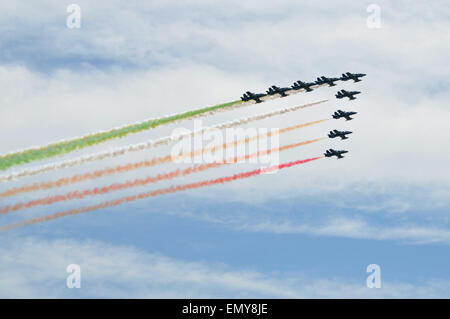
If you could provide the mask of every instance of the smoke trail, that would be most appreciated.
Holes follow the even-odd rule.
[[[155,140],[151,140],[147,142],[138,144],[134,144],[122,147],[115,150],[92,154],[65,161],[53,163],[34,168],[26,169],[22,171],[6,175],[0,176],[0,182],[8,181],[27,176],[32,176],[37,174],[75,166],[90,162],[118,156],[131,152],[140,151],[154,147],[167,144],[171,142],[178,141],[188,137],[207,132],[212,130],[229,128],[272,117],[278,115],[298,110],[326,102],[328,100],[323,100],[321,101],[279,110],[233,121],[226,122],[213,126],[205,128],[201,130],[175,136],[169,136]]]
[[[238,106],[240,107],[251,104],[251,102],[235,101],[232,102],[173,115],[156,119],[152,119],[112,129],[107,131],[103,131],[46,145],[40,147],[32,148],[7,154],[0,157],[0,170],[6,170],[13,166],[23,164],[56,156],[66,154],[75,150],[102,143],[115,138],[122,138],[130,134],[136,133],[163,125],[173,123],[182,120],[197,117],[201,115],[211,115],[225,109],[230,110]]]
[[[247,160],[251,158],[267,155],[273,152],[279,152],[297,147],[306,145],[325,139],[324,137],[316,139],[300,142],[273,149],[256,152],[249,155],[231,158],[223,162],[209,163],[190,167],[183,170],[178,169],[167,173],[147,177],[143,179],[136,179],[133,181],[127,181],[123,183],[114,183],[110,185],[102,187],[97,187],[89,190],[68,192],[64,195],[58,195],[42,198],[25,203],[21,203],[11,206],[6,206],[0,209],[0,214],[6,214],[12,211],[16,211],[22,209],[29,208],[40,205],[48,205],[63,201],[66,201],[74,199],[82,199],[87,196],[93,196],[105,194],[113,191],[117,191],[140,186],[144,186],[151,183],[155,183],[164,180],[169,180],[181,176],[186,176],[195,173],[204,171],[208,169],[239,162],[243,160]]]
[[[309,159],[299,160],[246,172],[218,178],[214,179],[168,187],[155,190],[154,191],[141,193],[137,195],[133,195],[95,205],[65,211],[41,217],[25,220],[20,222],[7,225],[0,228],[3,231],[5,231],[37,223],[44,222],[71,215],[79,214],[106,208],[120,205],[124,203],[131,202],[138,200],[157,196],[167,194],[221,184],[257,176],[266,173],[306,163],[320,159],[321,157],[315,157]]]
[[[78,149],[82,149],[90,146],[105,142],[112,139],[121,138],[135,133],[187,119],[209,115],[219,112],[245,106],[256,103],[252,100],[246,102],[238,100],[232,102],[206,107],[155,119],[151,119],[111,129],[106,131],[102,131],[53,143],[47,145],[11,152],[0,156],[0,170],[6,170],[10,167],[69,153]],[[271,100],[280,97],[278,94],[271,96],[267,96],[261,99],[263,101]],[[305,91],[303,90],[293,90],[286,92],[291,95]],[[324,86],[319,84],[317,87]]]
[[[266,132],[253,137],[250,137],[229,143],[202,149],[191,152],[178,156],[170,156],[158,157],[151,160],[140,161],[123,165],[119,165],[113,168],[106,168],[82,174],[78,174],[70,177],[64,177],[54,181],[41,182],[10,189],[0,193],[0,198],[8,197],[23,193],[41,190],[46,190],[82,182],[87,180],[91,180],[118,173],[122,173],[145,167],[150,167],[168,162],[186,158],[190,158],[210,152],[215,152],[221,149],[225,149],[229,147],[234,147],[241,144],[265,137],[272,136],[274,133],[270,132]],[[287,132],[323,122],[329,119],[324,119],[322,120],[314,121],[300,124],[281,129],[275,132],[275,134],[282,134]]]

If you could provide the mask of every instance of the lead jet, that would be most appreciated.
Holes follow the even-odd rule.
[[[331,87],[337,85],[334,82],[341,80],[338,78],[330,78],[323,76],[322,77],[318,77],[316,81],[316,84],[320,85],[324,84],[328,84]]]
[[[255,100],[256,103],[260,103],[262,102],[260,98],[265,96],[265,94],[256,94],[249,91],[245,92],[241,98],[242,102],[243,101]]]
[[[362,92],[356,91],[347,91],[343,89],[340,91],[338,91],[336,95],[335,95],[337,99],[341,99],[345,97],[347,97],[351,100],[355,100],[356,98],[353,96],[359,94]]]
[[[317,84],[315,83],[306,83],[301,81],[296,81],[292,87],[292,89],[297,90],[301,89],[305,89],[307,92],[311,92],[312,90],[311,86],[313,86]]]
[[[343,117],[344,118],[348,121],[352,120],[353,118],[350,116],[358,113],[356,112],[351,112],[353,111],[347,112],[345,112],[341,110],[339,110],[335,112],[334,113],[332,116],[334,119],[338,119]]]
[[[350,131],[339,131],[335,129],[335,130],[330,131],[328,135],[329,138],[334,138],[339,137],[343,140],[348,138],[349,137],[345,136],[353,133]]]
[[[338,160],[345,157],[341,155],[349,152],[345,150],[341,150],[337,151],[333,149],[329,149],[324,153],[325,157],[329,157],[336,156]]]
[[[291,88],[285,87],[286,88],[281,88],[274,85],[270,87],[269,88],[266,92],[270,95],[279,94],[282,96],[280,97],[285,97],[287,96],[286,92],[290,90],[291,90]]]
[[[343,81],[354,80],[354,82],[359,82],[362,80],[359,78],[366,76],[366,74],[358,73],[352,74],[354,73],[347,72],[345,73],[343,73],[340,79]]]

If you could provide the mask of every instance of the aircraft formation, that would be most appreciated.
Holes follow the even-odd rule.
[[[79,183],[143,168],[151,167],[173,161],[173,155],[157,156],[142,161],[123,163],[111,166],[103,162],[105,158],[115,159],[127,153],[146,150],[196,136],[213,129],[222,130],[296,111],[329,101],[326,99],[316,102],[279,109],[270,112],[239,118],[196,131],[176,136],[164,136],[155,140],[148,140],[143,142],[124,145],[118,148],[68,158],[61,161],[55,160],[39,166],[31,166],[21,170],[0,175],[0,182],[12,182],[20,178],[33,176],[98,161],[101,168],[70,176],[61,176],[56,179],[7,189],[0,192],[0,199],[19,195],[23,193],[31,193],[68,186],[75,187]],[[167,124],[200,116],[209,116],[222,111],[283,97],[302,92],[310,92],[320,87],[326,86],[334,87],[337,81],[348,81],[359,82],[366,74],[346,72],[340,77],[330,77],[320,76],[313,82],[295,81],[292,86],[281,87],[274,85],[270,86],[265,93],[245,92],[240,100],[220,104],[145,120],[104,131],[92,132],[80,137],[71,138],[52,143],[15,151],[0,156],[0,171],[5,171],[11,167],[64,155],[108,141],[126,137],[126,136]],[[279,164],[237,174],[204,180],[200,182],[179,184],[143,192],[137,195],[121,197],[112,201],[105,201],[97,205],[82,207],[17,222],[0,227],[0,232],[68,216],[111,207],[147,198],[204,187],[208,187],[264,174],[275,170],[287,168],[311,162],[325,157],[341,159],[350,151],[330,148],[323,155]],[[178,169],[162,174],[105,185],[89,189],[77,189],[66,193],[62,193],[22,202],[0,206],[0,214],[7,214],[20,210],[38,206],[81,199],[87,196],[98,196],[117,191],[132,188],[201,172],[229,163],[237,163],[243,159],[260,156],[261,152],[256,152],[243,157],[238,155],[226,161],[219,161],[213,165],[195,165],[182,170]],[[220,144],[206,150],[202,149],[193,150],[187,156],[183,151],[182,158],[186,156],[194,157],[205,152],[211,152],[217,149],[231,148],[239,144],[247,144],[250,140],[246,138],[229,143]],[[290,149],[324,140],[323,137],[299,142],[267,150],[267,154]],[[353,131],[334,129],[327,134],[329,139],[347,140]],[[338,109],[331,115],[333,119],[353,120],[357,112]],[[285,133],[329,120],[325,119],[301,123],[281,129],[279,133]],[[354,101],[359,91],[340,90],[335,96],[339,100],[345,97]],[[267,137],[269,133],[259,133],[254,139],[262,139]]]
[[[336,81],[346,81],[353,80],[354,83],[362,81],[361,78],[367,75],[363,73],[356,73],[346,72],[341,75],[341,77],[329,77],[323,76],[317,77],[316,81],[312,82],[304,82],[300,80],[294,82],[292,86],[288,87],[279,87],[275,85],[270,86],[266,92],[266,94],[262,93],[253,93],[249,91],[245,92],[241,98],[242,101],[248,101],[253,100],[257,103],[263,102],[263,98],[267,96],[273,96],[278,94],[280,97],[284,97],[288,96],[290,91],[304,90],[306,92],[310,92],[315,88],[325,85],[331,87],[336,86]],[[336,99],[348,98],[350,100],[355,100],[357,95],[361,93],[360,91],[349,91],[342,89],[335,94]],[[357,114],[357,112],[351,111],[343,111],[339,109],[332,116],[333,119],[345,118],[347,122],[353,119],[353,115]],[[348,139],[348,135],[353,133],[350,131],[340,131],[336,129],[329,132],[328,137],[333,138],[339,137],[343,140]],[[338,160],[345,156],[341,155],[349,152],[345,150],[340,150],[328,149],[324,154],[325,157],[329,157],[336,156]]]
[[[279,96],[284,97],[288,96],[290,91],[304,90],[307,92],[311,92],[313,89],[323,85],[327,85],[331,87],[336,86],[336,81],[345,81],[352,80],[355,82],[359,82],[362,80],[359,78],[366,76],[366,74],[360,73],[353,73],[347,72],[342,74],[342,76],[338,78],[336,77],[330,77],[322,76],[317,78],[315,82],[310,82],[296,81],[292,86],[288,87],[279,87],[275,85],[270,86],[266,92],[267,93],[255,93],[248,91],[245,92],[241,98],[241,100],[245,102],[248,101],[253,100],[257,103],[262,103],[262,98],[279,94]],[[358,91],[350,91],[342,90],[336,93],[336,98],[341,99],[347,97],[351,100],[357,99],[353,96],[362,93]]]
[[[355,82],[359,82],[362,80],[359,78],[366,76],[366,74],[360,73],[353,73],[347,72],[343,73],[339,80],[343,81],[347,81],[352,80]],[[347,122],[353,119],[351,116],[357,114],[357,112],[351,111],[343,111],[339,109],[333,113],[332,118],[335,119],[345,118]],[[356,99],[355,95],[360,94],[360,91],[349,91],[342,89],[335,94],[336,99],[342,99],[346,97],[350,100],[354,100]],[[332,139],[338,137],[342,140],[348,139],[348,135],[354,133],[351,131],[342,131],[335,129],[329,132],[328,137]],[[337,159],[341,159],[345,157],[342,155],[349,152],[346,150],[335,150],[331,148],[324,153],[324,157],[330,157],[336,156]],[[326,79],[323,77],[325,79],[321,79],[326,83],[330,83],[334,79]],[[328,82],[325,81],[328,80]]]

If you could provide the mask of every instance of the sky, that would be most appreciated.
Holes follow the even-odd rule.
[[[67,27],[69,1],[0,2],[0,154],[209,105],[237,100],[245,90],[263,92],[271,85],[287,86],[298,80],[312,81],[320,75],[337,76],[346,71],[367,73],[362,82],[338,82],[335,86],[215,114],[201,119],[178,122],[54,158],[12,168],[3,174],[170,135],[179,128],[193,130],[196,124],[205,126],[326,99],[321,105],[243,125],[247,128],[278,128],[329,118],[336,109],[359,112],[353,121],[331,120],[279,136],[280,146],[325,136],[330,129],[353,130],[348,140],[329,139],[280,153],[280,163],[320,156],[328,147],[350,150],[343,160],[325,158],[276,172],[226,184],[160,196],[0,233],[0,297],[7,298],[438,298],[450,298],[450,202],[449,97],[450,7],[446,1],[377,1],[244,1],[157,1],[76,1],[81,11],[80,28]],[[30,208],[0,216],[0,225],[99,203],[164,187],[232,175],[268,165],[239,163],[155,184],[88,198]],[[54,189],[0,199],[0,206],[127,181],[191,166],[187,163],[162,165]],[[0,191],[115,165],[170,154],[170,145],[0,184]],[[81,289],[66,287],[69,264],[79,264],[81,271]],[[369,264],[380,265],[382,288],[367,288]],[[334,94],[341,89],[362,91],[355,101],[335,100]],[[379,28],[371,25],[374,4],[379,10]]]

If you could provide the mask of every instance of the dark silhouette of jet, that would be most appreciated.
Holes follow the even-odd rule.
[[[265,94],[260,94],[256,93],[256,94],[249,91],[245,92],[241,98],[242,102],[243,101],[255,100],[256,103],[260,103],[262,102],[260,98],[266,96]]]
[[[345,72],[347,73],[343,73],[340,79],[343,81],[354,80],[354,82],[359,82],[362,80],[359,78],[366,76],[366,74],[360,73],[355,73]]]
[[[279,94],[283,97],[285,97],[287,96],[286,92],[290,90],[291,90],[291,88],[285,87],[286,88],[281,88],[274,85],[270,87],[269,88],[266,92],[270,95]]]
[[[349,112],[345,112],[341,110],[337,110],[339,111],[334,112],[333,117],[334,119],[338,119],[343,117],[344,118],[348,121],[352,120],[353,118],[350,116],[358,113],[356,112],[351,111]]]
[[[320,77],[318,77],[316,81],[316,84],[320,85],[324,84],[328,84],[331,87],[337,85],[334,82],[341,80],[338,78],[330,78],[323,76]]]
[[[350,131],[339,131],[335,129],[335,130],[330,131],[330,133],[328,135],[329,138],[334,138],[339,137],[343,140],[348,138],[349,137],[345,136],[353,133]]]
[[[345,157],[341,155],[349,152],[345,150],[339,150],[337,151],[333,149],[329,149],[324,153],[325,157],[329,157],[336,156],[338,160]]]
[[[311,92],[312,90],[311,86],[313,86],[317,84],[315,83],[306,83],[301,81],[297,81],[293,84],[292,89],[296,90],[303,89],[304,89],[308,92]]]
[[[337,99],[341,99],[347,97],[351,100],[353,100],[357,98],[353,96],[362,93],[359,91],[348,91],[341,89],[343,90],[338,91],[336,95],[335,95]]]

